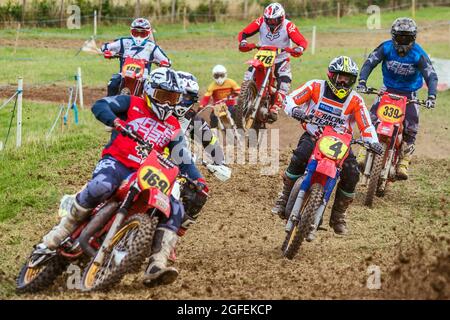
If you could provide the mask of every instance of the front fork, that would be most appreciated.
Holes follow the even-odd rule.
[[[105,238],[93,262],[99,268],[103,263],[106,254],[110,252],[110,245],[111,241],[121,226],[123,222],[128,214],[128,211],[132,205],[133,201],[136,196],[140,191],[137,186],[137,184],[133,184],[130,188],[126,196],[115,217],[114,221],[105,237]]]
[[[258,111],[259,111],[259,107],[263,96],[265,91],[271,74],[270,70],[266,69],[266,74],[256,98],[255,102],[252,109],[249,109],[253,111],[252,112],[249,118],[246,123],[246,129],[248,129],[252,128],[255,119]]]

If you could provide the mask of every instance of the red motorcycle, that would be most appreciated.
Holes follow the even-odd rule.
[[[275,72],[275,60],[277,56],[283,52],[294,53],[292,48],[281,49],[270,46],[261,46],[249,45],[252,49],[255,48],[259,50],[252,60],[246,61],[250,66],[253,79],[244,81],[242,84],[236,108],[236,124],[238,128],[247,130],[252,128],[257,130],[264,128],[268,120],[269,109],[275,102],[277,98],[277,90]]]
[[[316,231],[322,222],[324,212],[335,187],[339,179],[343,164],[349,154],[351,144],[360,144],[366,148],[370,148],[369,144],[365,143],[361,140],[352,139],[352,134],[346,130],[341,131],[331,126],[321,126],[306,118],[304,122],[315,124],[321,128],[321,134],[316,143],[315,148],[310,158],[304,175],[297,180],[291,192],[285,211],[285,216],[287,219],[285,230],[287,234],[282,246],[283,256],[289,259],[293,259],[302,244],[303,240],[312,241],[314,238],[307,237]]]
[[[119,91],[119,95],[125,95],[142,96],[144,79],[144,74],[146,63],[146,61],[142,59],[137,59],[130,57],[126,57],[122,67],[122,71],[121,72],[122,78]]]
[[[406,106],[410,103],[416,103],[422,106],[426,105],[425,100],[411,99],[407,99],[406,97],[386,92],[381,92],[373,88],[368,88],[366,94],[375,94],[381,97],[377,112],[378,121],[376,125],[378,138],[383,148],[383,153],[380,155],[376,155],[371,152],[367,152],[363,174],[361,178],[361,185],[367,185],[368,189],[365,199],[365,205],[372,206],[375,195],[379,197],[384,196],[388,182],[392,182],[396,180],[396,169],[399,158],[400,149],[402,142],[403,124],[406,113]]]
[[[85,291],[100,290],[106,290],[119,283],[125,274],[138,271],[146,258],[150,255],[153,236],[159,220],[164,217],[169,217],[171,211],[170,196],[179,199],[181,191],[186,192],[196,192],[196,184],[187,177],[180,175],[178,167],[167,158],[152,149],[152,145],[142,139],[136,132],[122,128],[122,132],[132,139],[137,142],[142,153],[147,156],[139,169],[125,180],[112,197],[101,204],[94,210],[88,220],[79,226],[68,238],[64,240],[55,252],[44,254],[32,253],[21,269],[17,281],[17,291],[20,293],[41,291],[51,285],[58,276],[64,272],[70,263],[74,263],[82,259],[91,258],[82,277],[81,289]]]

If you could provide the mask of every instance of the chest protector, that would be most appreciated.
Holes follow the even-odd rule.
[[[153,145],[154,150],[163,153],[168,144],[180,133],[180,125],[178,121],[174,116],[170,116],[166,121],[159,120],[153,112],[149,108],[143,99],[132,95],[130,105],[125,122],[135,131],[139,134],[147,141]],[[136,142],[129,138],[119,134],[111,143],[111,144],[102,151],[102,156],[111,155],[129,168],[138,169],[143,160],[142,158],[143,154],[139,146]]]
[[[260,44],[263,46],[273,46],[279,48],[285,48],[291,46],[291,41],[288,32],[287,25],[290,21],[285,18],[283,24],[279,27],[275,33],[271,32],[267,24],[263,21],[260,28],[259,32],[260,38]],[[277,56],[276,63],[286,60],[290,56],[284,52]]]

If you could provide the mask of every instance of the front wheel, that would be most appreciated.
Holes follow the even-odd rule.
[[[247,123],[252,113],[257,95],[258,90],[256,84],[253,80],[248,80],[243,82],[236,107],[236,117],[235,121],[238,129],[247,129]],[[253,120],[256,121],[256,119]]]
[[[382,143],[383,151],[381,155],[374,155],[374,158],[367,191],[364,203],[367,206],[372,207],[374,198],[378,188],[381,174],[384,164],[386,146],[385,143]]]
[[[101,265],[94,264],[95,256],[88,265],[83,275],[82,284],[83,291],[104,291],[109,289],[120,282],[126,273],[132,273],[138,271],[147,257],[150,253],[153,238],[158,222],[158,218],[150,216],[146,214],[137,214],[128,218],[121,229],[114,235]]]
[[[17,293],[34,293],[46,289],[53,284],[57,277],[62,274],[68,265],[68,261],[60,256],[56,255],[34,267],[30,267],[30,263],[33,256],[28,259],[22,267],[16,281],[16,289]]]
[[[319,208],[322,203],[323,195],[323,186],[318,183],[314,183],[311,187],[309,194],[305,199],[305,203],[303,206],[304,210],[302,210],[301,215],[300,221],[295,221],[294,225],[291,229],[287,234],[284,242],[282,248],[283,256],[289,259],[293,259],[297,253],[303,241],[307,236],[311,230],[311,228],[314,224],[315,216]]]

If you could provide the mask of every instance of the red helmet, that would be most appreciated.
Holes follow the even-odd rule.
[[[265,8],[264,15],[264,20],[267,25],[272,33],[276,32],[279,27],[281,26],[284,21],[285,17],[285,11],[282,5],[278,3],[272,3]]]

